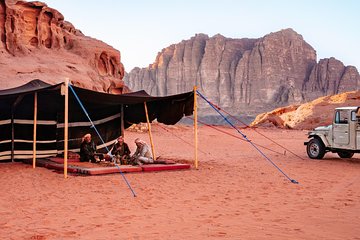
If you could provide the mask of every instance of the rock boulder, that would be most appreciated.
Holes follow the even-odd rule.
[[[30,2],[20,1],[0,0],[0,68],[1,72],[0,81],[0,89],[15,87],[37,78],[50,83],[56,83],[63,82],[65,78],[69,78],[74,85],[105,92],[113,92],[120,93],[127,90],[123,83],[124,70],[119,51],[100,41],[84,35],[81,31],[76,29],[72,24],[66,21],[61,13],[41,2]]]
[[[318,98],[310,102],[298,105],[293,105],[276,109],[270,112],[259,114],[251,124],[251,126],[274,126],[279,128],[302,129],[312,129],[319,126],[325,126],[331,124],[334,116],[334,109],[340,107],[355,106],[359,106],[360,102],[360,91],[351,91],[333,95],[331,95]],[[278,121],[274,121],[275,118]]]

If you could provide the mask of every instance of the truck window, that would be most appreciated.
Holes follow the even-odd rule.
[[[338,124],[347,124],[348,122],[346,111],[337,111],[335,115],[335,123]]]
[[[353,110],[351,113],[351,121],[357,121],[356,114],[355,110],[354,112]]]
[[[352,120],[355,119],[353,120],[358,122],[357,123],[360,127],[360,109],[359,107],[356,113],[356,111],[352,112],[352,116],[351,114],[352,118]]]

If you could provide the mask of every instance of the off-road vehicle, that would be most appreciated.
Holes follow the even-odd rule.
[[[336,107],[333,121],[331,125],[318,127],[308,133],[308,138],[311,140],[303,144],[307,146],[306,148],[308,156],[313,159],[322,159],[326,152],[331,152],[336,153],[342,158],[350,158],[356,153],[360,153],[360,107],[342,107],[337,109]]]

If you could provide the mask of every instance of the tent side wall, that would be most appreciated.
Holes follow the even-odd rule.
[[[78,152],[80,151],[79,147],[83,136],[87,133],[92,134],[94,140],[98,145],[99,152],[106,152],[106,146],[110,146],[121,133],[121,123],[120,106],[105,106],[101,104],[88,106],[88,113],[92,120],[94,125],[99,132],[106,145],[103,145],[91,124],[77,102],[72,98],[70,98],[69,121],[69,151]],[[36,158],[43,158],[63,154],[64,144],[64,111],[63,107],[64,97],[60,95],[59,91],[38,92],[37,142],[36,141],[37,151]],[[14,159],[16,160],[32,158],[33,150],[33,127],[34,121],[33,110],[34,94],[25,94],[22,100],[19,102],[14,111]],[[0,117],[0,160],[11,160],[12,139],[11,108],[6,106],[12,106],[13,99],[6,105],[2,105]]]
[[[11,113],[7,115],[4,108],[1,104],[0,125],[1,132],[0,137],[0,160],[12,160],[12,131],[14,135],[14,159],[24,159],[31,158],[33,153],[33,130],[34,118],[33,114],[34,93],[30,93],[26,94],[23,94],[21,100],[18,101],[15,107],[13,99],[8,102],[10,109],[6,110]],[[49,104],[45,105],[38,105],[38,113],[37,130],[38,134],[37,143],[37,158],[52,156],[57,153],[56,148],[56,110],[50,111],[48,108]],[[40,102],[51,102],[48,98],[47,94],[39,93],[39,98]]]
[[[75,152],[79,153],[80,149],[79,148],[81,144],[82,138],[85,134],[90,133],[94,141],[97,145],[99,152],[105,153],[107,147],[113,144],[117,137],[121,135],[121,110],[120,106],[105,107],[100,105],[85,107],[92,122],[89,121],[89,120],[77,102],[69,100],[69,123],[68,130],[69,128],[68,145],[69,151]],[[57,144],[58,154],[63,154],[64,146],[64,113],[62,112],[58,114],[57,135]],[[92,125],[94,125],[102,138],[102,140],[100,139]],[[101,143],[103,139],[105,145]]]

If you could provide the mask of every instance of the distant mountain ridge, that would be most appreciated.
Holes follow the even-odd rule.
[[[297,33],[291,29],[285,29],[277,32],[268,34],[258,39],[231,39],[218,34],[212,37],[204,34],[197,34],[189,40],[185,40],[165,48],[158,54],[154,63],[145,68],[133,68],[124,78],[125,84],[132,90],[144,89],[152,95],[161,96],[174,94],[192,90],[194,85],[197,85],[199,90],[213,102],[221,107],[230,109],[233,113],[250,115],[254,116],[259,113],[268,111],[278,107],[306,102],[322,96],[337,94],[342,92],[360,89],[360,77],[357,69],[352,66],[344,66],[342,62],[332,57],[323,59],[317,62],[316,51]],[[203,103],[201,115],[212,114]]]

